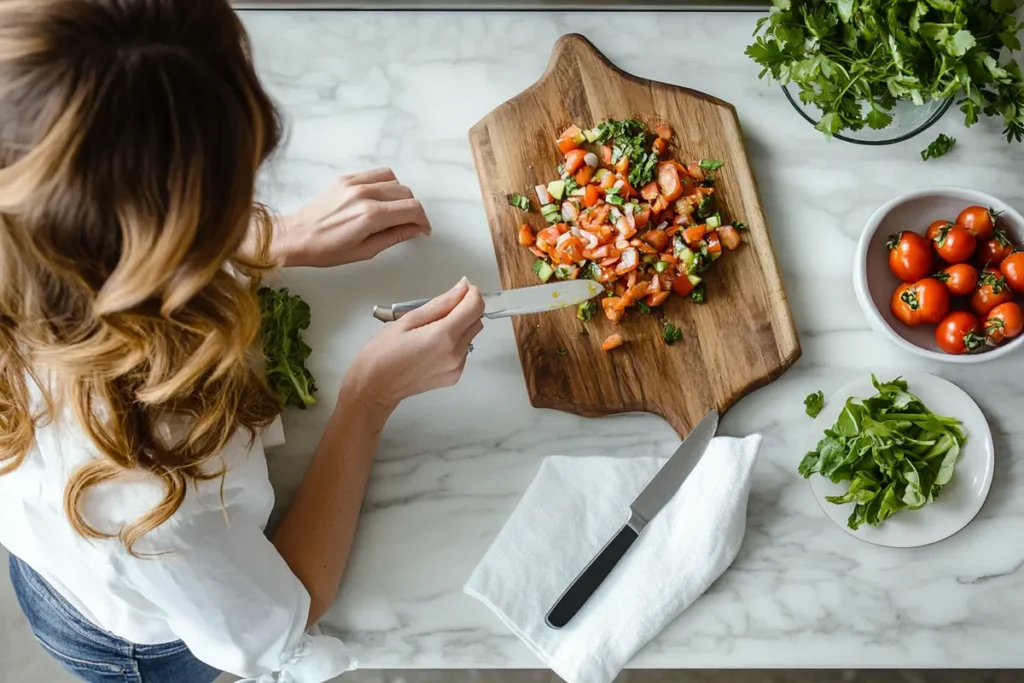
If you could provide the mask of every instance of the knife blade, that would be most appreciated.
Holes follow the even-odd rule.
[[[534,314],[576,305],[591,299],[604,291],[603,286],[593,280],[581,279],[507,290],[482,294],[485,304],[484,317],[492,319],[512,316]],[[431,299],[421,299],[384,306],[375,306],[372,315],[383,322],[391,322],[427,303]]]
[[[719,415],[717,410],[712,410],[699,423],[631,504],[629,519],[616,534],[579,574],[555,603],[546,616],[545,621],[550,628],[558,629],[564,627],[578,612],[610,573],[654,517],[672,498],[695,467],[706,451],[717,430]]]

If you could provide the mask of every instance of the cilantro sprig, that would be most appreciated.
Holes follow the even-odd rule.
[[[1013,53],[1022,49],[1019,34],[1024,25],[1015,15],[1023,0],[832,0],[774,0],[771,13],[757,22],[754,42],[745,53],[763,67],[760,77],[770,76],[784,85],[796,85],[801,102],[818,107],[823,113],[816,127],[829,137],[844,130],[883,129],[892,124],[894,107],[898,101],[910,101],[921,106],[927,99],[942,100],[955,96],[969,128],[983,116],[1002,116],[1007,141],[1024,142],[1024,77]]]

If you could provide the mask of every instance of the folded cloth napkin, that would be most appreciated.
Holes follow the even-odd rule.
[[[732,563],[744,536],[750,476],[762,437],[756,435],[741,439],[717,437],[672,500],[658,514],[578,614],[560,631],[547,627],[544,616],[577,575],[626,521],[629,505],[666,460],[657,458],[549,457],[463,589],[484,603],[558,675],[570,683],[610,683],[634,654],[699,597]]]

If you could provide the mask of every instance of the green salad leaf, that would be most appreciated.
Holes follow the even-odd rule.
[[[818,391],[807,396],[804,401],[806,413],[812,418],[816,418],[820,413],[824,406],[825,401],[824,396],[822,391]]]
[[[806,454],[797,469],[805,479],[817,473],[835,482],[850,482],[847,492],[840,496],[830,496],[825,499],[832,504],[855,504],[847,525],[857,530],[862,524],[877,525],[901,510],[921,508],[934,501],[952,478],[956,462],[967,439],[957,419],[935,415],[909,389],[905,381],[899,378],[882,384],[872,375],[872,382],[878,393],[868,398],[848,399],[837,421],[826,431],[814,450]]]
[[[829,137],[844,130],[881,129],[891,124],[894,107],[899,100],[921,105],[928,99],[939,101],[954,97],[969,127],[983,115],[1003,118],[1003,136],[1009,141],[1024,142],[1024,77],[1013,53],[1021,49],[1020,33],[1024,25],[1017,14],[1023,0],[775,0],[771,13],[757,22],[754,42],[745,53],[762,67],[760,77],[770,76],[797,93],[803,104],[815,106],[823,113],[816,127]]]
[[[292,294],[285,288],[277,290],[262,286],[257,293],[261,314],[261,339],[266,365],[266,377],[268,385],[283,406],[293,406],[303,409],[316,403],[314,395],[317,390],[314,377],[305,366],[305,361],[311,353],[310,347],[303,341],[302,331],[308,328],[311,318],[310,306],[299,296]]]

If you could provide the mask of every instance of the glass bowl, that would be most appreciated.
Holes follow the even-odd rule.
[[[866,127],[857,131],[846,129],[832,136],[836,139],[856,144],[875,146],[894,144],[910,139],[928,129],[944,115],[953,103],[953,97],[942,100],[929,100],[920,106],[908,101],[898,101],[891,113],[893,120],[885,129],[877,130]],[[822,112],[816,106],[805,104],[800,100],[798,89],[791,92],[787,86],[782,86],[784,94],[802,118],[813,125],[817,125]]]

